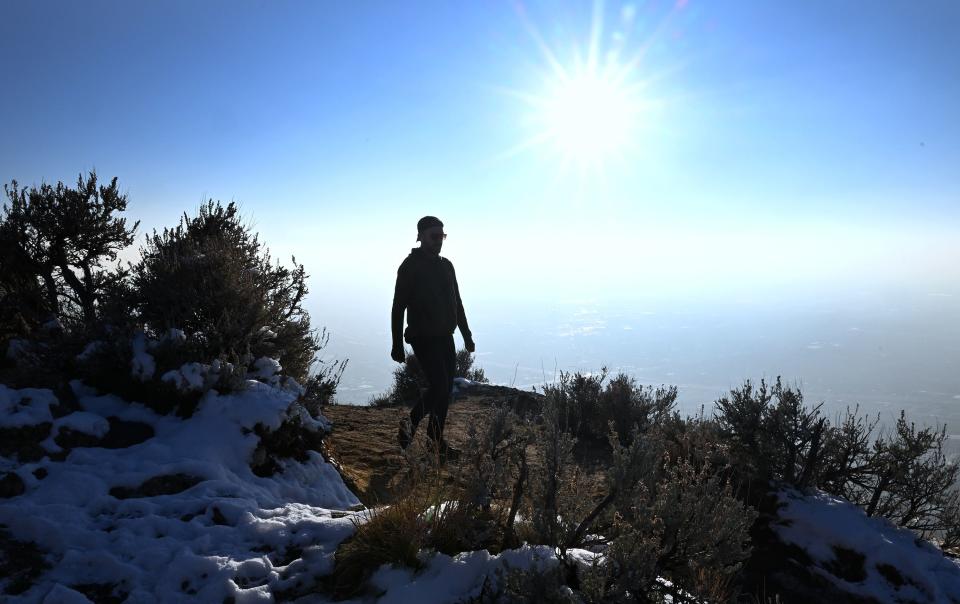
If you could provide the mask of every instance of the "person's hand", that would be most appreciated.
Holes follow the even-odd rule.
[[[399,363],[404,363],[406,360],[406,353],[402,345],[400,346],[394,346],[391,351],[391,358],[395,361]]]
[[[472,338],[465,338],[464,342],[465,348],[469,353],[474,353],[475,351],[475,344]]]

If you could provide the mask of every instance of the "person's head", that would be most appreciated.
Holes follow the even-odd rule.
[[[443,223],[437,218],[433,216],[425,216],[418,221],[417,226],[418,233],[417,240],[421,242],[421,248],[437,254],[441,251],[444,240],[446,236],[443,230]]]

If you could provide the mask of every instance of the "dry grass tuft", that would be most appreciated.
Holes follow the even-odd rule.
[[[426,526],[421,515],[421,510],[413,499],[401,499],[393,505],[370,509],[354,521],[356,532],[351,539],[341,544],[335,555],[335,566],[332,576],[332,589],[335,596],[341,598],[357,595],[371,575],[384,564],[392,564],[418,569],[421,565],[417,555],[424,546],[426,538]]]

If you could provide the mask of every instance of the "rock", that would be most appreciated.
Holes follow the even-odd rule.
[[[14,540],[6,527],[0,525],[0,593],[7,595],[17,595],[26,591],[32,586],[35,579],[46,571],[49,566],[43,553],[35,543]]]
[[[0,499],[5,498],[9,498],[18,496],[24,493],[26,489],[25,484],[18,474],[10,471],[0,475]]]
[[[98,446],[111,449],[116,449],[129,447],[143,442],[153,437],[155,433],[153,427],[148,424],[140,422],[122,420],[115,417],[107,417],[110,427],[109,431]]]
[[[125,448],[139,444],[153,437],[155,433],[153,427],[146,423],[122,420],[112,416],[107,418],[109,425],[109,431],[102,437],[74,430],[68,427],[61,427],[55,439],[56,444],[64,449],[70,449],[82,447],[99,447],[111,449]]]
[[[745,585],[754,587],[758,592],[770,595],[769,599],[788,604],[815,602],[829,602],[833,604],[881,604],[876,600],[854,592],[855,583],[849,583],[850,589],[845,589],[829,580],[826,571],[837,576],[847,577],[852,581],[862,580],[864,574],[863,557],[856,552],[842,548],[835,548],[834,552],[837,557],[830,569],[819,568],[813,558],[802,548],[782,540],[775,529],[778,523],[782,522],[779,516],[781,506],[775,492],[769,492],[759,498],[757,505],[760,513],[751,530],[752,553],[743,570]]]
[[[61,449],[60,451],[47,453],[46,454],[50,461],[59,462],[64,461],[69,455],[70,451],[66,449]]]
[[[544,395],[537,392],[520,390],[512,387],[480,383],[473,383],[468,386],[459,386],[460,392],[459,397],[467,396],[493,399],[505,403],[518,414],[522,416],[535,415],[541,411]]]
[[[58,446],[64,449],[71,449],[81,447],[93,447],[100,446],[102,438],[97,436],[74,430],[67,427],[61,427],[54,441]]]
[[[219,508],[213,505],[212,510],[211,519],[214,524],[224,526],[230,524]]]
[[[854,550],[836,545],[830,546],[834,554],[833,560],[823,565],[826,570],[835,576],[849,583],[859,583],[867,579],[867,574],[865,564],[865,555]]]
[[[16,455],[17,459],[21,462],[26,463],[38,462],[50,454],[48,451],[38,444],[29,443],[22,446]]]
[[[109,494],[118,499],[150,497],[175,494],[186,490],[203,481],[203,479],[195,476],[179,473],[163,475],[153,477],[136,487],[126,487],[120,486],[111,488]]]
[[[73,590],[82,594],[92,602],[99,604],[121,604],[127,600],[128,593],[123,590],[119,584],[103,583],[89,583],[89,584],[70,585]]]
[[[14,427],[0,428],[0,455],[8,457],[15,457],[22,462],[30,462],[37,461],[45,455],[45,451],[39,444],[49,437],[52,425],[50,421],[41,423]]]

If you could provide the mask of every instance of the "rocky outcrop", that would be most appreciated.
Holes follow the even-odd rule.
[[[0,428],[0,456],[14,458],[21,462],[32,462],[41,460],[47,453],[40,443],[49,437],[52,424],[49,420],[40,423],[11,427]]]
[[[544,395],[538,392],[521,390],[512,387],[459,380],[457,382],[458,397],[468,396],[475,399],[487,400],[493,403],[505,404],[521,415],[536,415],[541,409]]]
[[[179,473],[155,476],[134,487],[117,486],[110,489],[109,494],[118,499],[152,497],[176,494],[184,491],[203,481],[203,479],[195,476]]]
[[[13,472],[0,473],[0,499],[15,497],[25,492],[25,484],[19,475]]]
[[[99,436],[65,427],[61,427],[55,439],[56,444],[65,449],[70,449],[82,447],[100,447],[112,449],[127,448],[141,443],[153,437],[154,433],[153,427],[146,423],[123,420],[113,416],[106,418],[110,428],[105,435]]]
[[[6,527],[0,524],[0,594],[12,596],[20,594],[29,589],[36,577],[42,574],[50,567],[45,555],[35,543],[28,541],[22,541],[14,539]]]

